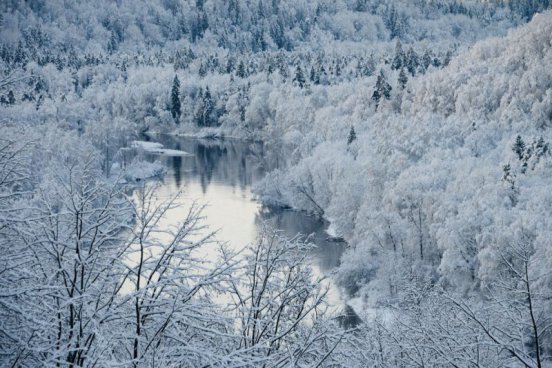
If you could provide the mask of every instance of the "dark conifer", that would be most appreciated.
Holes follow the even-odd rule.
[[[302,88],[305,86],[306,81],[302,70],[299,64],[296,67],[295,74],[293,80],[294,84],[298,85],[301,89]]]
[[[180,90],[180,82],[176,74],[173,80],[173,83],[171,93],[170,108],[171,114],[176,123],[178,123],[181,115],[181,111]]]
[[[11,89],[8,93],[7,97],[7,101],[9,105],[11,105],[15,104],[16,100],[14,94],[12,90]]]
[[[520,135],[518,135],[514,144],[512,147],[512,151],[517,155],[519,160],[522,160],[524,156],[525,150],[526,147],[524,142]]]
[[[400,40],[397,40],[395,50],[395,54],[391,65],[392,69],[397,70],[401,69],[404,65],[405,61],[405,54],[404,54]]]
[[[348,136],[347,143],[349,145],[354,141],[357,139],[355,130],[353,126],[352,125]]]
[[[240,61],[240,62],[238,65],[236,72],[236,76],[237,76],[240,78],[245,78],[246,76],[245,66],[243,62],[244,61]]]
[[[408,78],[405,72],[404,68],[401,68],[398,79],[398,82],[401,89],[403,89],[405,88],[408,81]]]

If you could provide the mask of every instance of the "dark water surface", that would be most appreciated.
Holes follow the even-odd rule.
[[[298,234],[309,235],[312,242],[317,245],[310,255],[309,260],[317,273],[330,276],[328,280],[330,287],[329,303],[346,326],[357,324],[356,316],[350,307],[345,304],[340,292],[331,280],[331,272],[336,267],[345,248],[345,243],[330,240],[326,230],[328,224],[312,216],[297,211],[266,207],[257,201],[252,191],[252,186],[264,177],[265,173],[275,168],[270,163],[270,157],[261,144],[236,140],[207,140],[159,135],[149,139],[161,143],[167,148],[186,151],[192,156],[173,156],[153,155],[149,156],[166,166],[167,172],[160,189],[160,195],[165,198],[182,191],[177,201],[185,207],[195,200],[207,205],[204,213],[207,223],[211,230],[217,230],[217,239],[227,242],[235,249],[241,249],[254,241],[263,222],[281,231],[286,235],[292,237]],[[171,216],[178,217],[178,212]]]

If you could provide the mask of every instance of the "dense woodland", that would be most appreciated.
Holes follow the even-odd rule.
[[[0,366],[13,367],[174,367],[546,367],[552,365],[552,132],[552,15],[549,0],[469,1],[392,0],[293,1],[289,0],[25,1],[5,0],[0,3]],[[183,134],[220,139],[227,137],[262,141],[273,170],[254,190],[267,205],[285,206],[330,220],[333,232],[350,244],[334,277],[364,322],[352,329],[343,329],[326,310],[326,288],[304,261],[310,244],[300,237],[288,239],[267,229],[238,256],[205,231],[201,202],[184,209],[180,225],[166,229],[160,224],[175,204],[171,198],[159,204],[154,180],[128,185],[135,172],[156,169],[128,155],[130,143],[143,133]],[[205,261],[197,253],[206,247],[220,256]]]

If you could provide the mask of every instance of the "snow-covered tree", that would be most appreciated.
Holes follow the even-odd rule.
[[[351,126],[347,140],[347,144],[349,145],[354,141],[357,139],[355,130],[353,126]]]
[[[296,67],[294,76],[293,81],[295,84],[301,88],[302,88],[305,86],[306,80],[300,65],[297,65]]]
[[[384,98],[388,100],[390,99],[391,95],[390,95],[392,88],[387,81],[382,69],[380,70],[374,91],[372,95],[372,100],[374,100],[376,105],[376,110],[379,105],[381,99]]]
[[[344,332],[332,331],[334,324],[325,317],[326,307],[324,300],[328,289],[323,285],[323,280],[314,278],[311,268],[305,262],[310,245],[299,238],[285,239],[277,232],[263,226],[256,241],[247,251],[246,262],[240,282],[231,282],[233,291],[231,311],[236,314],[238,323],[239,348],[249,352],[257,362],[274,362],[285,365],[294,364],[323,365],[340,342]]]
[[[176,123],[179,123],[179,121],[181,114],[180,88],[180,82],[177,75],[174,76],[171,92],[170,104],[170,108],[171,114]]]
[[[408,83],[408,77],[405,72],[404,68],[401,68],[400,71],[398,79],[398,82],[401,89],[403,89],[405,88],[407,83]]]

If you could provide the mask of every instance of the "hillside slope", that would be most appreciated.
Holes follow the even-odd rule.
[[[293,204],[299,208],[317,212],[318,207],[352,246],[344,258],[340,273],[343,286],[352,291],[360,289],[367,302],[376,304],[394,297],[394,282],[404,270],[415,266],[419,273],[456,292],[477,293],[500,274],[499,255],[503,248],[525,236],[531,238],[535,259],[548,269],[552,264],[550,245],[552,197],[548,189],[552,184],[552,163],[549,146],[552,136],[549,127],[552,123],[552,12],[536,15],[528,25],[512,31],[506,37],[484,40],[454,59],[448,67],[413,79],[405,92],[398,92],[375,112],[355,124],[358,138],[348,146],[343,133],[340,140],[321,143],[303,153],[302,159],[286,173],[276,171],[259,190],[268,199],[276,196],[276,201]],[[335,136],[346,129],[333,126],[330,131],[319,134]],[[357,95],[369,96],[370,90],[358,88]],[[355,121],[354,115],[343,120]],[[394,262],[399,255],[401,263]]]

